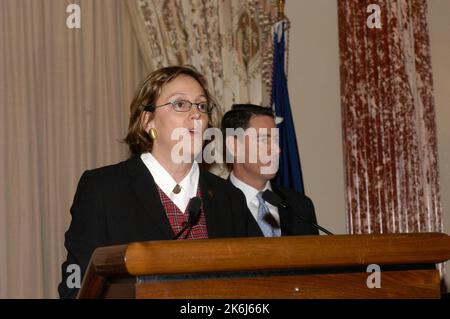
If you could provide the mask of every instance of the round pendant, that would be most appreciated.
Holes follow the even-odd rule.
[[[177,184],[174,188],[173,191],[174,194],[179,194],[181,191],[181,186]]]

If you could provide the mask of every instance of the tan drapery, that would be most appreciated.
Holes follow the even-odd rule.
[[[271,28],[277,16],[277,1],[261,0],[213,0],[209,1],[197,0],[132,0],[126,2],[133,18],[134,26],[147,67],[154,68],[175,64],[192,64],[205,74],[223,110],[228,110],[233,103],[251,103],[268,105],[270,101],[273,45]]]
[[[66,253],[63,246],[64,234],[70,220],[69,210],[78,180],[83,170],[123,160],[127,155],[127,147],[118,141],[124,137],[127,125],[128,107],[135,89],[147,71],[141,58],[125,4],[122,0],[83,0],[79,1],[29,0],[1,0],[0,5],[0,139],[1,146],[0,165],[0,298],[26,298],[57,297],[57,285],[60,280],[60,267]],[[81,29],[68,29],[66,25],[66,7],[71,3],[81,4]]]
[[[366,24],[368,16],[367,7],[372,1],[338,1],[339,11],[339,28],[341,64],[341,85],[345,165],[350,233],[442,232],[442,220],[439,191],[435,114],[428,34],[426,17],[427,5],[425,0],[380,0],[375,2],[380,6],[381,28],[370,29]]]

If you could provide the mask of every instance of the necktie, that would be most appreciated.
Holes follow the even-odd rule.
[[[280,230],[278,227],[277,232],[274,228],[267,220],[267,214],[270,214],[269,208],[262,197],[262,192],[261,192],[257,194],[257,198],[259,203],[258,211],[257,222],[261,229],[265,237],[269,237],[280,236]]]

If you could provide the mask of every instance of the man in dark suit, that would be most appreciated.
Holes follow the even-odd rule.
[[[270,108],[249,104],[236,104],[223,117],[221,126],[225,139],[227,163],[232,159],[232,164],[228,167],[232,169],[227,183],[241,190],[245,197],[250,213],[248,217],[248,236],[264,236],[269,237],[289,235],[318,235],[318,230],[309,222],[316,223],[316,218],[313,204],[310,198],[293,190],[275,186],[270,182],[275,176],[278,169],[279,152],[278,139],[274,113]],[[289,209],[275,207],[262,199],[261,194],[267,189],[277,193],[288,205]]]

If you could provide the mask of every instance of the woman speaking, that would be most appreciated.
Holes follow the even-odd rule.
[[[113,165],[84,172],[79,182],[71,209],[72,221],[65,235],[65,246],[68,252],[67,259],[62,266],[62,281],[58,288],[61,298],[75,297],[78,289],[67,286],[68,271],[67,267],[72,264],[78,265],[84,275],[90,256],[97,247],[124,244],[137,241],[199,239],[226,237],[244,237],[247,232],[247,208],[245,200],[237,189],[232,188],[222,179],[206,171],[194,159],[202,152],[202,142],[203,132],[209,127],[218,127],[219,112],[209,91],[204,77],[191,66],[173,66],[156,70],[146,78],[131,103],[128,133],[125,139],[132,155],[128,160]],[[190,162],[175,160],[173,150],[179,141],[172,138],[172,133],[182,127],[190,141],[184,151],[189,151]]]

